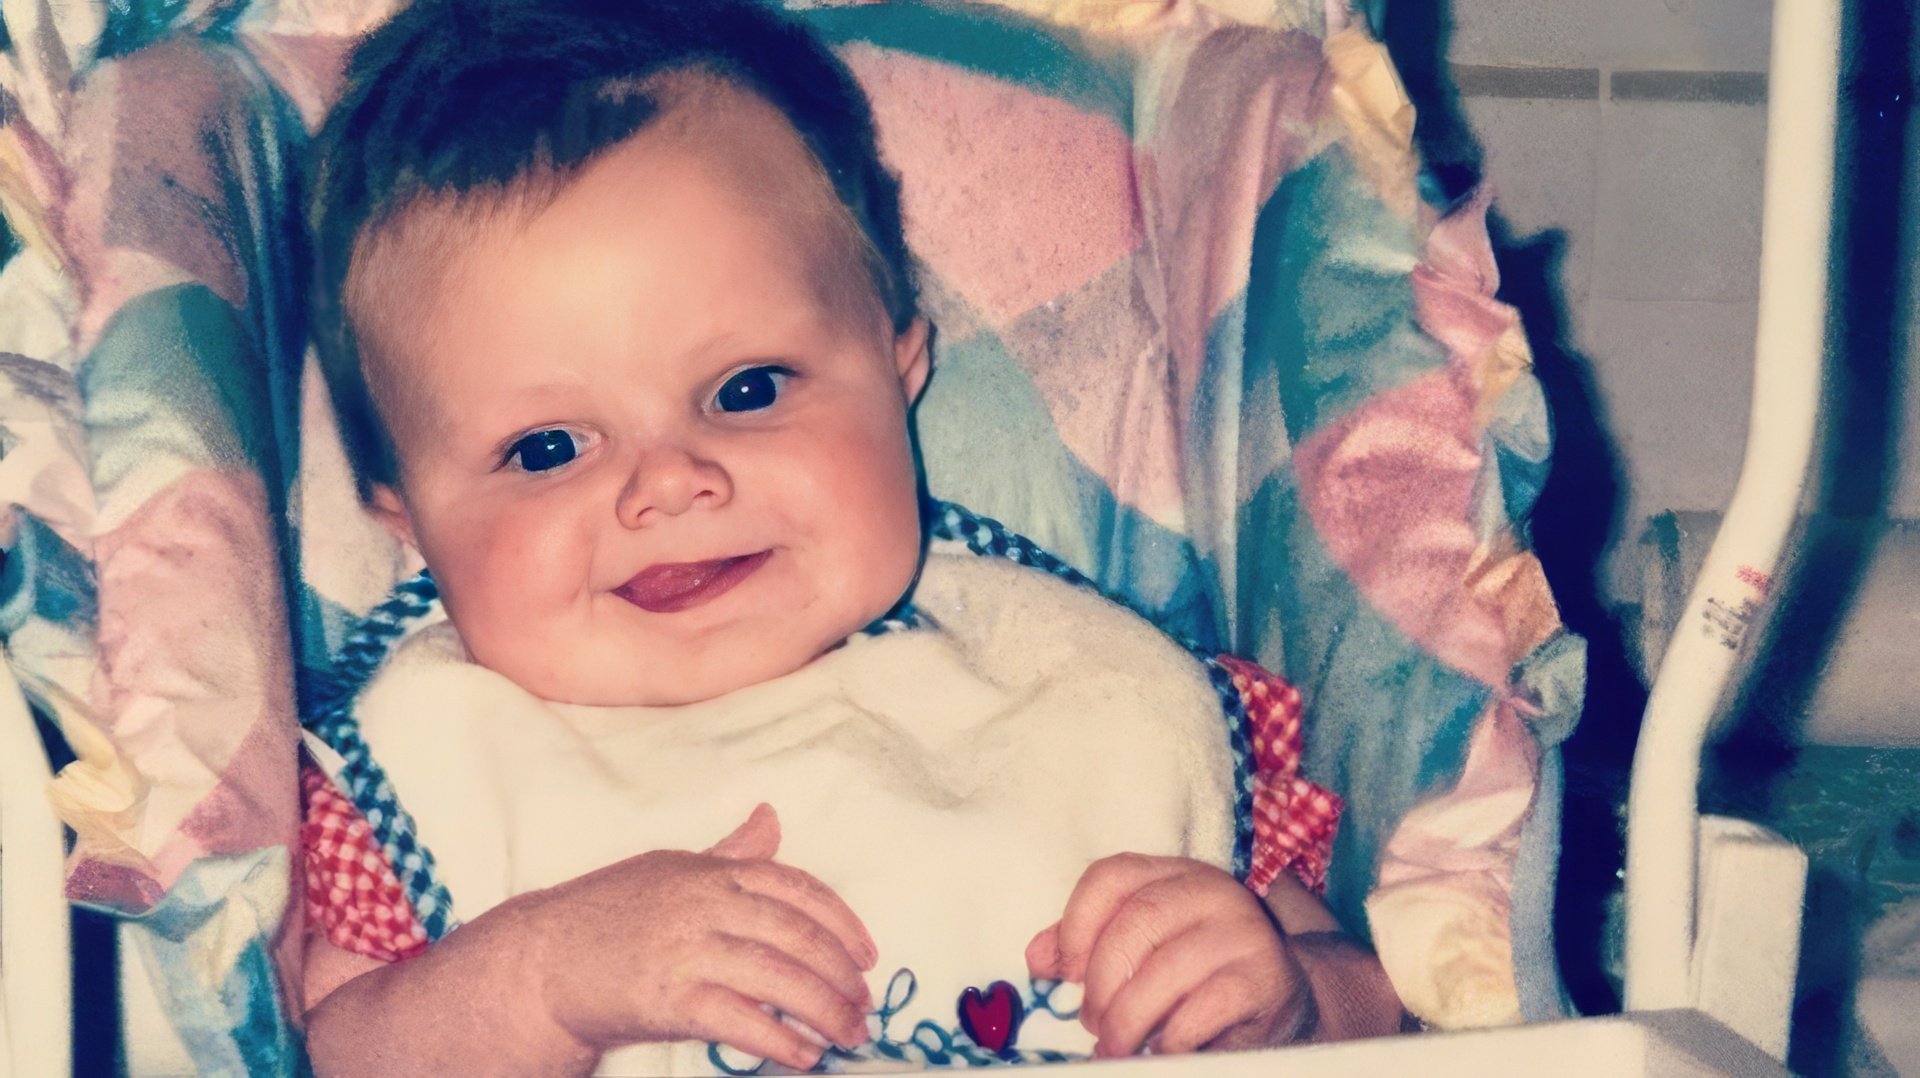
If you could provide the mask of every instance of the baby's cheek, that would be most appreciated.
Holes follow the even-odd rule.
[[[895,570],[917,558],[919,544],[916,476],[904,438],[891,436],[886,430],[867,429],[849,431],[826,457],[832,463],[812,477],[818,488],[812,504],[834,507],[824,523],[840,532],[861,567],[870,573],[883,568]]]
[[[565,676],[567,662],[563,642],[579,640],[583,605],[591,599],[587,569],[591,545],[577,536],[564,520],[527,507],[476,527],[462,540],[465,548],[457,576],[442,583],[449,615],[476,661],[539,695],[553,699],[573,699],[580,687]]]
[[[862,624],[887,612],[902,597],[919,565],[921,551],[919,513],[911,495],[868,506],[853,528],[857,529],[842,564],[844,595],[858,596],[861,606],[856,619]]]
[[[537,612],[519,608],[564,602],[584,589],[586,556],[591,547],[579,535],[574,521],[533,504],[496,513],[468,517],[445,540],[452,549],[447,560],[458,565],[453,573],[436,572],[449,589],[463,593],[464,605],[477,614],[524,617]]]

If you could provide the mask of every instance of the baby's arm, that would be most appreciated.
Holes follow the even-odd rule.
[[[428,1075],[450,1073],[589,1073],[600,1055],[572,1035],[540,1005],[540,978],[527,958],[532,930],[514,899],[469,923],[416,958],[389,964],[336,949],[316,935],[310,935],[306,953],[307,1049],[317,1075]]]
[[[811,876],[773,862],[779,825],[764,805],[739,830],[706,853],[655,850],[549,889],[510,899],[460,928],[416,959],[379,966],[316,941],[310,946],[307,979],[308,1050],[320,1074],[587,1073],[606,1049],[624,1044],[689,1039],[711,1040],[803,1070],[814,1065],[824,1048],[761,1009],[762,1002],[849,1046],[864,1041],[868,991],[861,975],[878,957],[861,923],[837,897]]]
[[[1290,952],[1309,978],[1317,1016],[1314,1040],[1333,1041],[1383,1035],[1401,1031],[1406,1016],[1401,1002],[1376,954],[1345,932],[1323,902],[1289,873],[1283,872],[1272,882],[1264,902],[1286,938]]]
[[[1267,1046],[1303,1040],[1332,1040],[1392,1033],[1400,1029],[1401,1006],[1376,958],[1340,932],[1329,911],[1289,877],[1276,881],[1265,905],[1227,872],[1191,859],[1124,854],[1097,861],[1081,878],[1060,921],[1037,934],[1026,954],[1033,975],[1082,983],[1081,1022],[1098,1037],[1097,1056],[1130,1056],[1146,1044],[1163,1053]]]

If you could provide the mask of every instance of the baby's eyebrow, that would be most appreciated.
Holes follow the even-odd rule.
[[[511,414],[527,415],[527,404],[537,406],[549,403],[576,403],[584,397],[590,399],[605,391],[605,384],[583,379],[555,380],[509,385],[502,388],[510,397],[513,406],[509,410]]]

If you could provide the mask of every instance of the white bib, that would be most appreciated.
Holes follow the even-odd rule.
[[[651,849],[705,849],[737,827],[764,800],[778,811],[784,836],[776,859],[818,876],[862,918],[881,952],[870,982],[877,1002],[903,990],[907,969],[916,988],[911,1003],[887,1019],[886,1040],[905,1043],[924,1020],[965,1044],[958,1015],[962,991],[1007,980],[1031,1001],[1023,951],[1033,935],[1059,918],[1074,885],[1091,861],[1121,851],[1190,856],[1227,868],[1234,834],[1232,762],[1218,699],[1201,665],[1140,617],[1044,572],[935,545],[913,599],[936,627],[855,639],[790,675],[699,704],[665,708],[595,708],[545,703],[467,659],[449,624],[427,627],[405,642],[364,694],[358,713],[366,737],[435,858],[458,917],[469,921],[510,896],[550,886]],[[603,1057],[601,1074],[714,1074],[705,1043],[631,1046]],[[1021,1024],[1013,1048],[1088,1053],[1091,1035],[1042,1011]],[[906,1062],[878,1059],[885,1070],[921,1066],[927,1053],[909,1048]],[[1060,989],[1060,1010],[1077,1001],[1077,988]],[[727,1051],[731,1065],[755,1062]]]

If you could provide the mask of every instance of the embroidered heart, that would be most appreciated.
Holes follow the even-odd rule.
[[[1018,991],[1007,981],[995,981],[983,993],[977,988],[967,986],[958,1000],[958,1017],[962,1030],[981,1048],[997,1053],[1010,1048],[1016,1039],[1024,1010]]]

